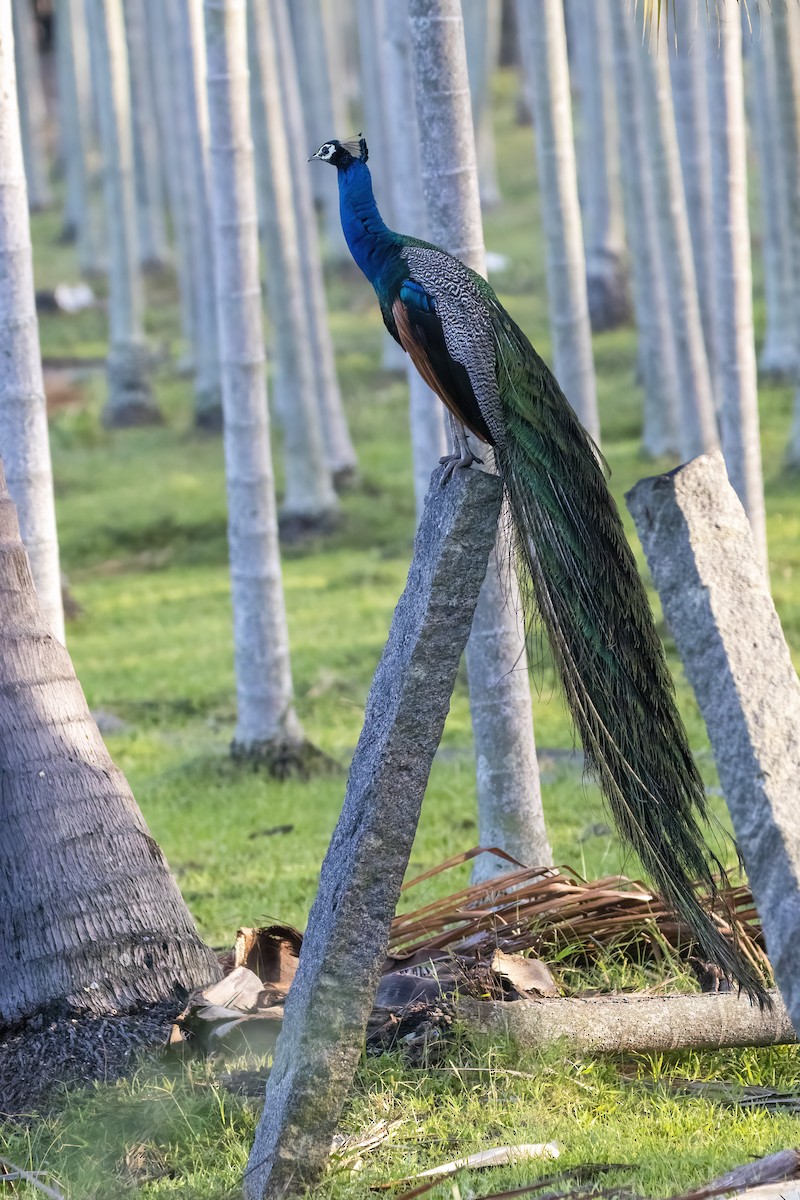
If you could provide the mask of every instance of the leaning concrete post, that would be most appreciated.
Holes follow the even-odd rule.
[[[459,663],[467,641],[490,550],[494,544],[501,489],[496,476],[472,471],[457,473],[444,489],[435,475],[415,541],[413,561],[368,698],[362,732],[350,770],[343,809],[322,868],[319,885],[267,1087],[264,1113],[258,1128],[244,1184],[247,1200],[270,1200],[315,1184],[324,1168],[335,1127],[354,1074],[387,947],[389,933],[414,837],[432,761],[440,740]]]
[[[745,512],[728,479],[721,454],[704,455],[667,475],[641,480],[626,498],[638,530],[665,615],[706,723],[721,781],[764,930],[771,963],[795,1030],[800,1032],[800,807],[797,800],[800,775],[800,689]]]

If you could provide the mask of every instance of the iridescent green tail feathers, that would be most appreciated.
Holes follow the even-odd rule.
[[[722,865],[706,844],[701,828],[708,818],[705,792],[674,699],[673,686],[647,597],[594,444],[577,419],[555,379],[521,332],[506,319],[497,330],[497,350],[503,369],[502,403],[505,437],[495,453],[507,491],[516,532],[521,577],[543,622],[590,771],[603,789],[619,832],[639,857],[649,876],[694,935],[703,956],[713,961],[753,999],[763,1005],[768,1001],[760,979],[737,946],[698,903],[692,883],[699,881],[713,898],[725,876]]]

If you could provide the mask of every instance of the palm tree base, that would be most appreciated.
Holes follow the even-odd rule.
[[[299,778],[306,779],[322,774],[337,773],[341,771],[341,765],[310,742],[304,739],[299,740],[283,737],[247,744],[233,740],[230,749],[233,760],[256,769],[264,769],[275,779]]]
[[[137,1065],[138,1056],[149,1051],[162,1051],[167,1043],[172,1022],[185,1003],[185,997],[176,996],[156,1005],[145,1006],[129,1014],[100,1015],[62,1011],[37,1014],[0,1036],[0,1093],[6,1118],[30,1119],[32,1114],[49,1110],[62,1087],[82,1087],[95,1081],[109,1082],[132,1072]]]

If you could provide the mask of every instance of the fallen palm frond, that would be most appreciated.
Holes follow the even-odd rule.
[[[394,967],[406,968],[448,956],[488,959],[497,948],[507,953],[529,951],[546,958],[548,952],[558,952],[560,962],[588,962],[615,948],[638,960],[662,960],[667,950],[686,962],[694,947],[690,931],[658,895],[638,881],[615,875],[588,882],[570,868],[525,868],[495,848],[478,848],[450,859],[406,884],[405,891],[486,851],[506,858],[513,869],[499,878],[471,886],[394,918],[388,950]],[[721,931],[735,934],[745,955],[766,983],[771,975],[759,921],[749,888],[743,885],[723,889],[716,899],[714,918]]]
[[[711,1200],[711,1198],[728,1194],[739,1195],[749,1194],[751,1189],[762,1188],[766,1185],[781,1185],[800,1179],[800,1151],[793,1149],[786,1149],[736,1168],[706,1184],[671,1198],[674,1200]],[[786,1188],[781,1186],[781,1194],[788,1196],[790,1192],[796,1192],[797,1188]]]

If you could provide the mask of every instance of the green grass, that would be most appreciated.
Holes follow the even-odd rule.
[[[76,402],[53,413],[51,430],[63,564],[84,614],[68,627],[69,647],[91,706],[116,712],[130,727],[108,741],[177,877],[205,940],[228,946],[238,927],[273,917],[304,925],[323,855],[343,797],[345,769],[360,730],[364,700],[408,566],[414,519],[404,386],[378,371],[382,326],[370,289],[354,271],[342,269],[330,279],[332,318],[343,391],[363,470],[360,486],[342,499],[342,525],[334,535],[285,555],[284,572],[298,710],[309,737],[342,765],[342,773],[280,783],[229,761],[235,712],[221,443],[191,434],[191,387],[162,365],[155,386],[168,422],[163,429],[110,433],[101,429],[104,378],[90,375]],[[381,1117],[406,1117],[406,1126],[354,1176],[332,1173],[316,1195],[365,1198],[368,1186],[495,1143],[559,1140],[562,1167],[590,1161],[629,1163],[635,1168],[617,1181],[647,1195],[667,1194],[755,1156],[797,1142],[796,1120],[762,1113],[739,1113],[699,1099],[677,1098],[657,1082],[666,1073],[798,1087],[797,1054],[786,1049],[615,1062],[561,1052],[539,1057],[465,1038],[455,1044],[444,1067],[413,1071],[391,1056],[363,1063],[343,1118],[342,1130],[353,1133]],[[220,1197],[237,1190],[257,1116],[257,1104],[226,1092],[207,1063],[174,1068],[150,1062],[130,1081],[66,1098],[61,1112],[26,1131],[6,1130],[0,1151],[23,1165],[52,1170],[74,1200],[133,1193],[142,1197]],[[499,156],[506,204],[486,221],[487,246],[509,256],[510,268],[494,280],[510,309],[546,357],[549,349],[543,257],[530,130],[514,126],[509,81],[503,80],[498,118]],[[414,874],[476,843],[474,781],[466,687],[460,677],[427,796],[409,871]],[[793,400],[789,388],[764,387],[761,400],[772,581],[777,606],[793,651],[800,652],[800,588],[797,583],[800,509],[797,481],[781,471]],[[645,461],[638,446],[642,396],[634,383],[635,337],[630,329],[595,338],[604,448],[618,501],[637,478],[671,464]],[[635,865],[624,858],[612,836],[581,838],[604,814],[597,792],[570,766],[550,766],[543,777],[544,800],[555,857],[591,877]],[[102,315],[92,311],[73,318],[49,315],[40,321],[44,355],[102,356],[106,339]],[[535,721],[539,748],[570,748],[573,738],[547,661],[534,674]],[[56,244],[58,215],[44,214],[33,221],[38,287],[76,277],[72,250]],[[179,356],[177,305],[169,279],[148,283],[148,329],[154,343]],[[717,782],[705,732],[670,640],[666,639],[681,710],[709,786]],[[122,1167],[128,1149],[150,1143],[172,1175],[134,1188]],[[552,1167],[501,1170],[469,1180],[474,1195],[518,1184]],[[465,868],[432,881],[405,902],[416,904],[467,879]],[[288,835],[251,836],[282,823],[294,826]],[[437,1187],[433,1197],[455,1196],[450,1183]]]

